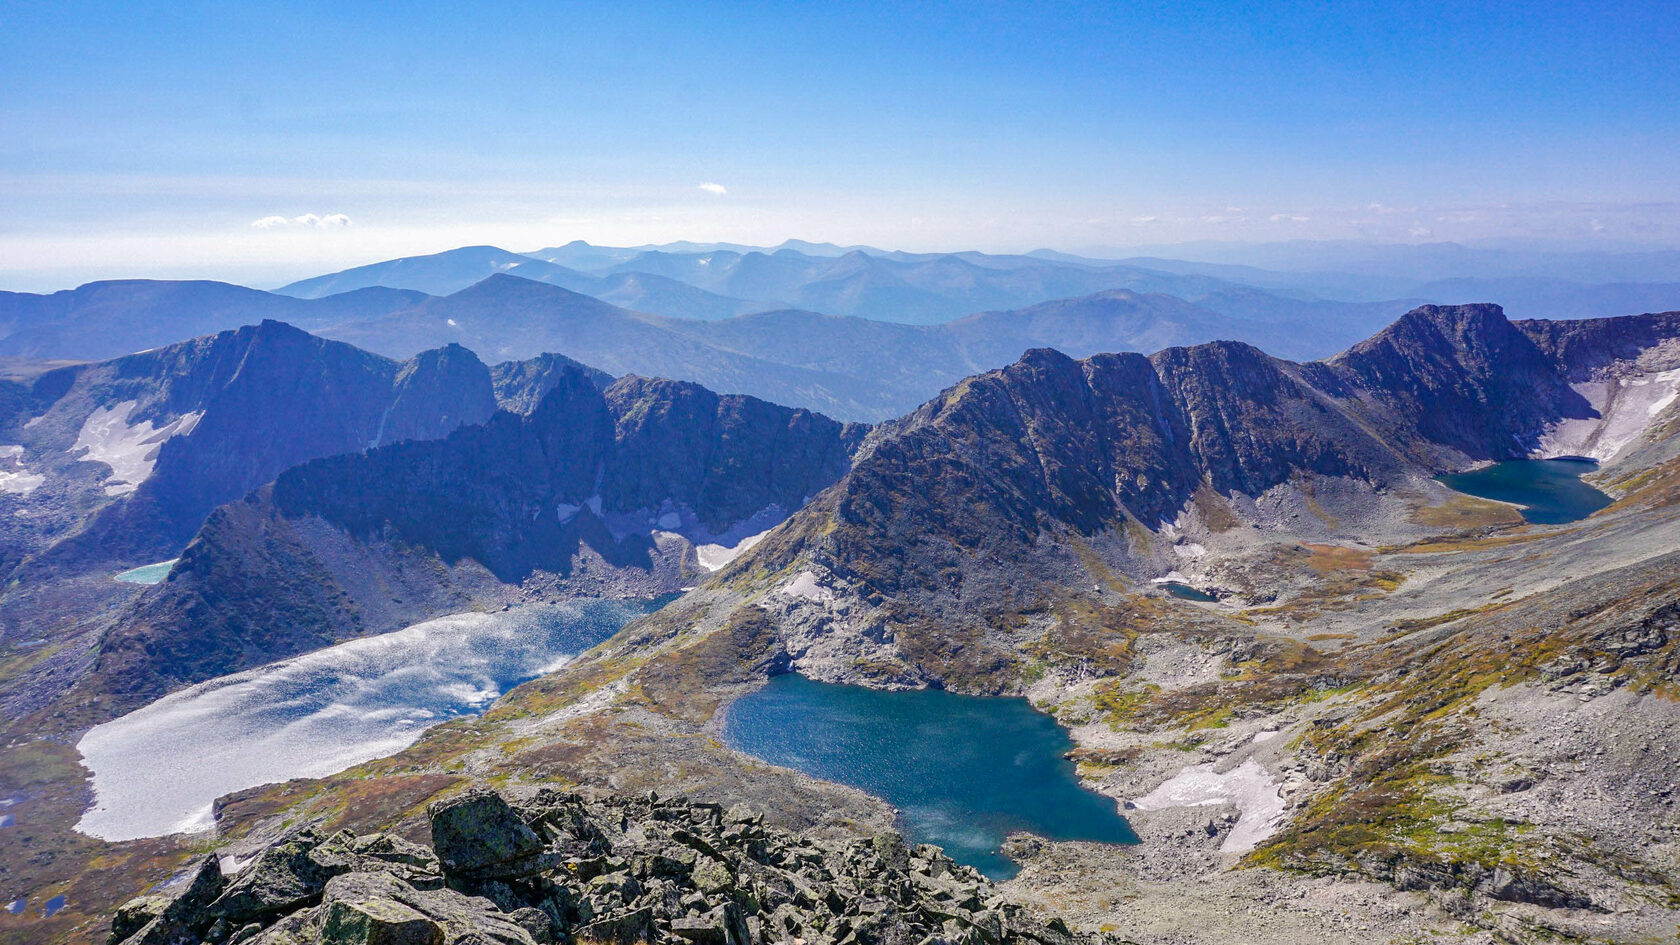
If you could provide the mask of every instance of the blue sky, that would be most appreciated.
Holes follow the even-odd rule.
[[[577,238],[613,243],[722,239],[772,243],[791,236],[915,249],[1089,249],[1195,240],[1364,239],[1405,241],[1531,239],[1587,244],[1680,243],[1680,15],[1672,3],[1239,3],[599,4],[12,4],[0,5],[0,285],[37,288],[120,274],[200,275],[263,282],[388,256],[484,241],[524,250]]]

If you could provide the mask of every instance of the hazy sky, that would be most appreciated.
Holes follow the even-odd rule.
[[[0,287],[40,289],[127,275],[207,276],[264,284],[374,259],[484,242],[524,251],[575,239],[623,245],[684,239],[774,243],[790,236],[909,249],[1078,250],[1180,241],[1357,238],[1402,241],[1530,238],[1598,243],[1680,243],[1680,13],[1671,2],[1515,3],[1036,3],[543,4],[13,3],[0,6]]]

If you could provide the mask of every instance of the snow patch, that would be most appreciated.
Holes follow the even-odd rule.
[[[1239,820],[1221,844],[1221,852],[1247,852],[1274,833],[1280,825],[1285,808],[1277,780],[1251,757],[1233,770],[1222,774],[1216,772],[1214,763],[1188,767],[1144,797],[1132,802],[1136,808],[1148,811],[1170,808],[1228,804],[1239,809]]]
[[[158,428],[150,420],[132,424],[128,422],[139,403],[131,400],[109,407],[96,408],[86,419],[71,452],[82,451],[79,461],[104,463],[112,468],[112,474],[103,488],[108,496],[130,495],[150,476],[163,443],[172,437],[190,435],[202,416],[202,410],[185,414]]]
[[[713,543],[696,546],[697,561],[700,567],[708,571],[717,571],[761,541],[770,530],[766,530],[744,537],[733,545],[726,545]]]
[[[1182,558],[1193,559],[1204,557],[1207,553],[1205,547],[1199,543],[1191,542],[1186,543],[1174,546],[1173,550],[1176,555]]]
[[[45,482],[45,475],[28,471],[23,460],[24,446],[15,445],[0,445],[0,492],[19,494],[29,494]]]
[[[450,717],[477,712],[502,691],[552,669],[606,637],[645,609],[629,601],[581,600],[490,614],[468,613],[438,618],[387,634],[357,639],[287,660],[211,680],[168,695],[140,709],[90,729],[76,746],[92,775],[95,803],[76,826],[81,832],[105,839],[120,840],[205,829],[215,797],[257,785],[328,774],[403,749],[429,727]]]
[[[819,602],[828,602],[834,599],[833,591],[819,583],[817,576],[814,572],[807,570],[801,572],[791,581],[780,589],[780,593],[797,598]]]
[[[1546,432],[1536,453],[1536,457],[1581,456],[1608,462],[1641,437],[1657,417],[1680,397],[1680,369],[1584,382],[1572,385],[1573,389],[1588,401],[1598,417],[1563,419]]]

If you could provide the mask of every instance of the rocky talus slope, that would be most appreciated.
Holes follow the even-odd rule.
[[[896,832],[850,841],[813,840],[769,827],[752,811],[673,798],[575,795],[545,789],[513,804],[498,793],[476,789],[435,803],[429,808],[431,849],[388,834],[293,832],[263,851],[231,877],[225,877],[214,854],[191,867],[165,892],[124,904],[112,921],[109,945],[356,943],[363,945],[543,945],[556,942],[726,945],[789,942],[877,945],[1016,943],[1056,945],[1118,941],[1113,935],[1075,935],[1059,920],[1043,921],[999,896],[989,881],[929,846],[909,847]]]

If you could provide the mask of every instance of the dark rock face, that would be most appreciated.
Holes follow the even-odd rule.
[[[703,527],[717,533],[771,505],[790,511],[843,475],[861,431],[812,413],[738,396],[721,396],[689,383],[625,377],[602,392],[589,371],[568,368],[548,380],[549,391],[527,417],[504,413],[434,443],[417,442],[309,463],[280,476],[273,489],[273,505],[286,518],[316,516],[362,539],[388,538],[435,551],[446,560],[476,559],[503,581],[519,581],[537,570],[567,572],[580,540],[605,553],[624,544],[607,536],[604,522],[614,514],[658,509],[668,504],[691,509]]]
[[[1101,355],[1079,362],[1051,350],[1035,350],[1007,369],[970,379],[879,438],[833,494],[836,527],[822,553],[838,573],[863,575],[868,586],[885,595],[947,583],[939,577],[969,557],[1018,562],[1042,534],[1067,528],[1086,536],[1135,520],[1152,529],[1172,519],[1204,481],[1220,491],[1256,495],[1304,471],[1385,481],[1402,472],[1405,462],[1303,379],[1296,367],[1238,343],[1222,342],[1155,355]]]
[[[597,388],[604,389],[613,383],[614,377],[558,354],[547,353],[528,360],[503,362],[492,367],[491,374],[497,403],[503,409],[520,414],[530,414],[551,390],[572,370],[584,371]]]
[[[547,393],[527,416],[503,411],[439,440],[413,441],[311,461],[282,473],[274,483],[212,513],[164,584],[102,638],[92,684],[129,706],[171,688],[472,606],[473,598],[440,578],[439,562],[480,575],[491,591],[537,578],[550,595],[659,593],[674,589],[691,562],[658,545],[654,531],[680,531],[698,543],[749,520],[766,529],[843,476],[864,428],[744,397],[719,395],[687,383],[627,377],[601,390],[598,371],[552,361],[541,373]],[[584,553],[600,562],[581,572],[576,563]]]
[[[1567,321],[1525,320],[1512,323],[1556,363],[1562,366],[1570,382],[1584,380],[1595,370],[1613,362],[1636,360],[1641,353],[1680,336],[1680,311],[1613,318],[1598,318]]]
[[[1450,447],[1473,459],[1506,459],[1524,456],[1546,422],[1562,418],[1590,416],[1590,404],[1569,388],[1566,368],[1508,320],[1497,305],[1425,306],[1407,314],[1389,328],[1327,362],[1331,370],[1387,408],[1391,427],[1429,442]]]
[[[381,834],[357,837],[346,830],[327,838],[306,829],[269,848],[224,889],[194,886],[175,897],[137,899],[118,910],[110,945],[179,941],[287,943],[317,942],[434,945],[488,941],[510,945],[587,942],[747,945],[786,941],[821,943],[1016,942],[1060,945],[1115,940],[1108,936],[1075,935],[1059,920],[1043,921],[1002,900],[984,878],[929,846],[908,847],[896,833],[846,842],[812,840],[768,827],[751,811],[672,799],[582,796],[545,790],[519,804],[481,789],[434,805],[431,814],[436,854]]]
[[[96,514],[77,535],[37,562],[57,571],[96,561],[152,560],[176,554],[215,506],[238,498],[298,462],[390,442],[441,437],[462,424],[482,422],[496,409],[488,369],[466,350],[457,346],[423,353],[406,362],[396,362],[271,321],[99,364],[71,367],[47,373],[34,382],[31,402],[9,418],[8,442],[24,443],[28,462],[43,454],[66,453],[65,464],[83,455],[73,447],[87,416],[133,403],[121,423],[129,427],[177,425],[184,432],[160,440],[151,474],[128,494],[93,491]],[[30,496],[6,499],[23,505],[38,500]],[[59,489],[56,476],[44,488]]]
[[[772,572],[802,558],[854,589],[864,603],[883,608],[881,635],[895,635],[907,657],[906,678],[965,678],[972,689],[987,689],[1014,653],[995,628],[1089,578],[1076,549],[1101,544],[1109,568],[1136,549],[1131,536],[1172,521],[1197,498],[1255,497],[1288,483],[1334,477],[1365,496],[1477,460],[1522,457],[1552,421],[1589,415],[1589,404],[1570,387],[1572,375],[1680,338],[1680,317],[1652,316],[1581,323],[1511,325],[1495,305],[1419,308],[1372,339],[1327,362],[1295,365],[1234,341],[1167,349],[1152,356],[1104,354],[1077,361],[1050,350],[1034,350],[1009,367],[967,379],[908,417],[881,427],[865,445],[852,472],[742,563]]]

